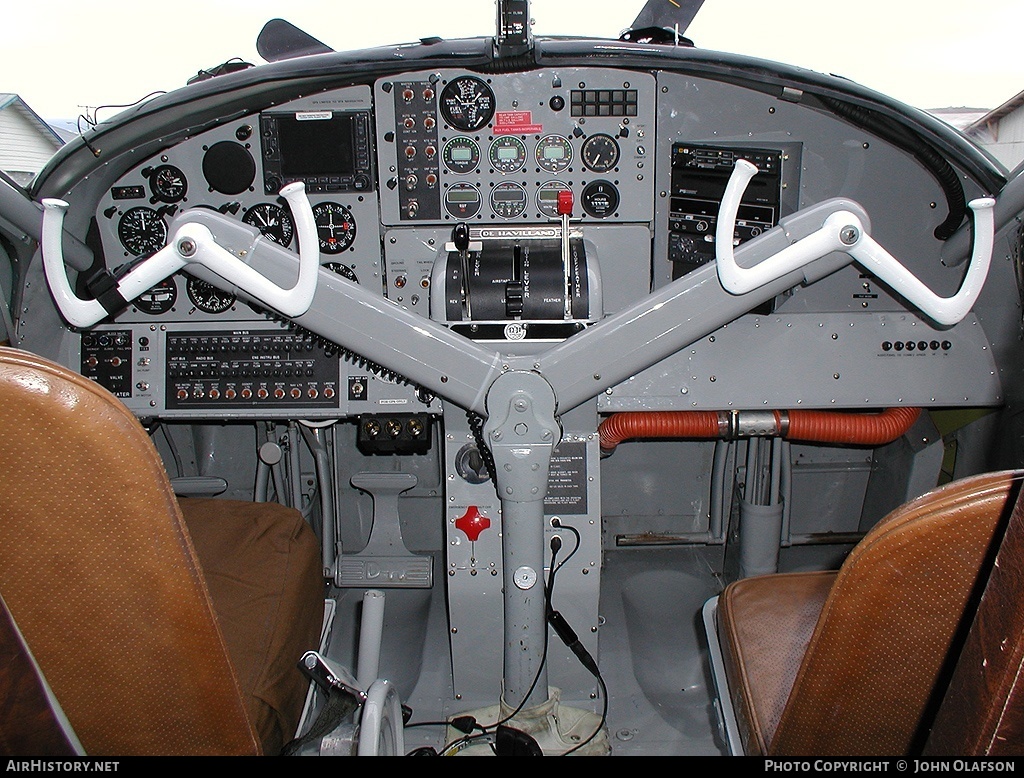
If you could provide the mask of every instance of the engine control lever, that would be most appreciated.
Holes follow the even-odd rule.
[[[208,226],[187,219],[177,227],[167,245],[141,262],[122,277],[110,279],[110,287],[100,299],[84,300],[77,296],[68,279],[62,251],[62,231],[65,212],[69,206],[64,200],[44,198],[41,243],[45,276],[58,308],[66,321],[75,327],[88,327],[121,310],[137,297],[190,263],[200,264],[269,307],[291,318],[300,316],[308,310],[315,292],[319,267],[319,245],[314,217],[302,182],[295,182],[284,187],[280,194],[287,200],[294,218],[299,241],[299,265],[297,281],[291,288],[281,287],[242,261],[241,257],[219,246]],[[257,235],[253,247],[263,239]]]
[[[571,190],[566,189],[558,192],[556,210],[561,219],[561,251],[564,279],[564,319],[572,319],[572,294],[570,248],[569,233],[569,222],[573,208],[573,195]]]
[[[994,241],[993,198],[978,198],[968,203],[974,217],[974,245],[971,261],[959,291],[949,299],[937,296],[912,273],[870,236],[867,225],[852,212],[842,210],[831,213],[819,229],[751,267],[739,267],[733,253],[735,227],[740,200],[750,180],[759,170],[749,162],[740,158],[736,164],[722,199],[715,237],[717,272],[722,285],[730,294],[741,295],[758,288],[833,252],[844,252],[939,325],[949,326],[958,323],[973,307],[985,282],[990,264]]]
[[[452,242],[455,249],[459,254],[461,279],[461,293],[464,315],[467,320],[472,318],[469,290],[469,261],[470,235],[468,225],[464,222],[460,222],[455,225],[452,234]]]

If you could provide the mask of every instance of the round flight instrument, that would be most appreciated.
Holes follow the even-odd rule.
[[[613,169],[618,162],[620,154],[619,146],[616,140],[607,134],[597,134],[590,137],[584,142],[581,153],[584,164],[591,170],[597,172],[606,172]]]
[[[526,164],[527,152],[526,145],[520,138],[510,135],[504,135],[496,138],[491,144],[489,152],[489,161],[494,170],[504,173],[512,173],[521,169]]]
[[[324,267],[341,276],[355,283],[358,283],[358,279],[355,272],[350,266],[337,262],[324,263]]]
[[[573,158],[573,151],[570,141],[563,136],[556,134],[551,134],[541,138],[537,145],[535,154],[537,163],[540,168],[551,173],[559,173],[568,168]]]
[[[208,282],[189,276],[186,286],[187,295],[196,309],[208,313],[215,314],[222,313],[230,309],[236,301],[235,295],[221,290]]]
[[[471,218],[477,214],[481,205],[481,196],[479,190],[471,184],[464,182],[454,184],[445,191],[444,198],[444,206],[449,215],[458,219]]]
[[[175,203],[183,200],[187,192],[187,180],[183,172],[178,168],[172,165],[165,164],[152,169],[149,180],[154,200],[169,203]]]
[[[563,191],[571,191],[571,187],[563,182],[556,180],[546,182],[539,187],[536,194],[537,206],[542,215],[552,218],[557,218],[559,214],[557,209],[559,193]]]
[[[441,91],[439,99],[439,106],[442,117],[450,126],[465,132],[472,132],[480,129],[489,123],[494,113],[495,107],[494,94],[488,85],[477,77],[463,76],[450,81]]]
[[[458,174],[464,174],[472,172],[479,165],[480,153],[479,147],[475,141],[465,136],[456,136],[446,142],[442,151],[442,160],[446,168]]]
[[[173,278],[167,278],[142,294],[131,303],[140,312],[151,315],[158,315],[170,311],[176,302],[177,294],[177,287]]]
[[[118,236],[125,249],[132,254],[139,255],[155,252],[165,245],[167,234],[167,229],[163,220],[154,209],[143,206],[138,206],[125,211],[118,221],[117,230]]]
[[[612,215],[618,207],[620,200],[620,196],[617,188],[610,181],[596,180],[587,185],[583,190],[581,197],[581,204],[585,212],[595,218],[605,218]]]
[[[320,251],[326,254],[337,254],[349,248],[354,241],[356,234],[356,223],[348,208],[340,204],[332,202],[322,202],[312,208],[318,235]]]
[[[505,181],[497,185],[491,190],[490,199],[490,205],[495,214],[502,218],[516,218],[524,212],[528,203],[527,193],[523,186],[515,182]]]
[[[243,222],[260,230],[261,234],[282,246],[287,247],[291,244],[294,233],[294,225],[290,215],[285,208],[272,203],[261,203],[250,208],[243,217]]]

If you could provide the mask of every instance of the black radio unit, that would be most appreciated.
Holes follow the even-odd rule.
[[[716,258],[714,242],[717,218],[721,200],[737,159],[746,159],[758,167],[759,173],[748,185],[738,210],[734,238],[740,244],[775,226],[780,216],[783,151],[742,147],[706,146],[684,143],[674,143],[672,149],[671,205],[670,209],[668,257],[673,266],[673,280]]]
[[[317,110],[263,113],[260,120],[265,194],[277,194],[284,185],[302,180],[308,192],[333,193],[371,190],[373,185],[369,111],[335,111]]]

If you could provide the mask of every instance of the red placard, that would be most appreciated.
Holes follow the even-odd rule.
[[[542,133],[543,125],[533,123],[531,111],[505,111],[495,113],[492,130],[495,135],[512,134],[521,135]]]

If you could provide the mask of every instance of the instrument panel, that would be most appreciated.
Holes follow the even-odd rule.
[[[381,282],[377,202],[370,141],[370,93],[367,87],[351,87],[314,100],[302,100],[259,114],[254,114],[182,142],[126,172],[100,201],[96,217],[107,268],[114,272],[163,247],[168,239],[168,222],[184,208],[209,208],[238,219],[258,231],[266,239],[297,252],[294,221],[286,202],[276,194],[288,181],[303,180],[314,212],[322,264],[330,271],[377,289]],[[263,320],[265,314],[206,282],[181,272],[140,297],[118,319],[122,322],[162,322]]]
[[[649,156],[653,153],[656,95],[655,80],[652,74],[596,68],[570,68],[554,72],[545,70],[488,77],[447,70],[406,73],[399,79],[379,79],[375,85],[380,170],[390,173],[381,189],[382,221],[387,225],[475,221],[508,225],[545,223],[557,219],[558,192],[567,191],[573,194],[574,217],[584,223],[647,222],[653,218],[654,182]]]
[[[905,151],[875,138],[835,116],[726,83],[668,72],[599,67],[569,67],[489,74],[450,68],[413,70],[279,102],[184,138],[126,169],[101,195],[94,212],[105,268],[115,275],[166,244],[170,220],[187,208],[211,208],[292,252],[299,251],[294,219],[278,192],[287,182],[303,181],[312,206],[323,273],[333,273],[467,336],[521,353],[559,341],[712,261],[718,204],[736,159],[749,159],[761,169],[741,203],[734,242],[748,241],[806,205],[839,195],[851,197],[872,213],[874,234],[935,290],[959,282],[933,259],[939,247],[926,229],[914,234],[902,228],[908,219],[930,224],[944,195],[936,180]],[[374,369],[371,354],[356,357],[314,342],[315,361],[297,366],[316,375],[275,382],[258,364],[243,363],[224,344],[257,343],[271,370],[295,370],[298,357],[267,334],[288,327],[264,310],[183,271],[136,298],[115,320],[95,328],[122,346],[106,358],[135,369],[105,369],[98,338],[70,346],[65,358],[99,381],[110,379],[136,413],[178,417],[334,417],[381,403],[440,413],[440,403]],[[714,365],[694,367],[705,345],[674,355],[625,386],[611,388],[598,404],[609,411],[644,406],[655,396],[659,408],[719,407],[750,402],[750,387]],[[837,314],[852,326],[907,310],[869,275],[851,267],[752,311],[751,317],[796,314],[784,321],[810,333]],[[873,339],[859,348],[861,380],[844,389],[832,378],[803,404],[832,406],[865,402],[865,386],[889,368]],[[759,357],[772,350],[746,341],[712,359],[772,371]],[[944,356],[966,361],[962,375],[990,369],[984,349],[970,339]],[[778,385],[761,402],[786,404],[786,386]],[[896,172],[900,188],[873,185]],[[970,401],[994,402],[996,386]],[[695,391],[706,372],[715,391]],[[933,364],[920,360],[922,387]],[[374,391],[348,393],[349,384]]]

